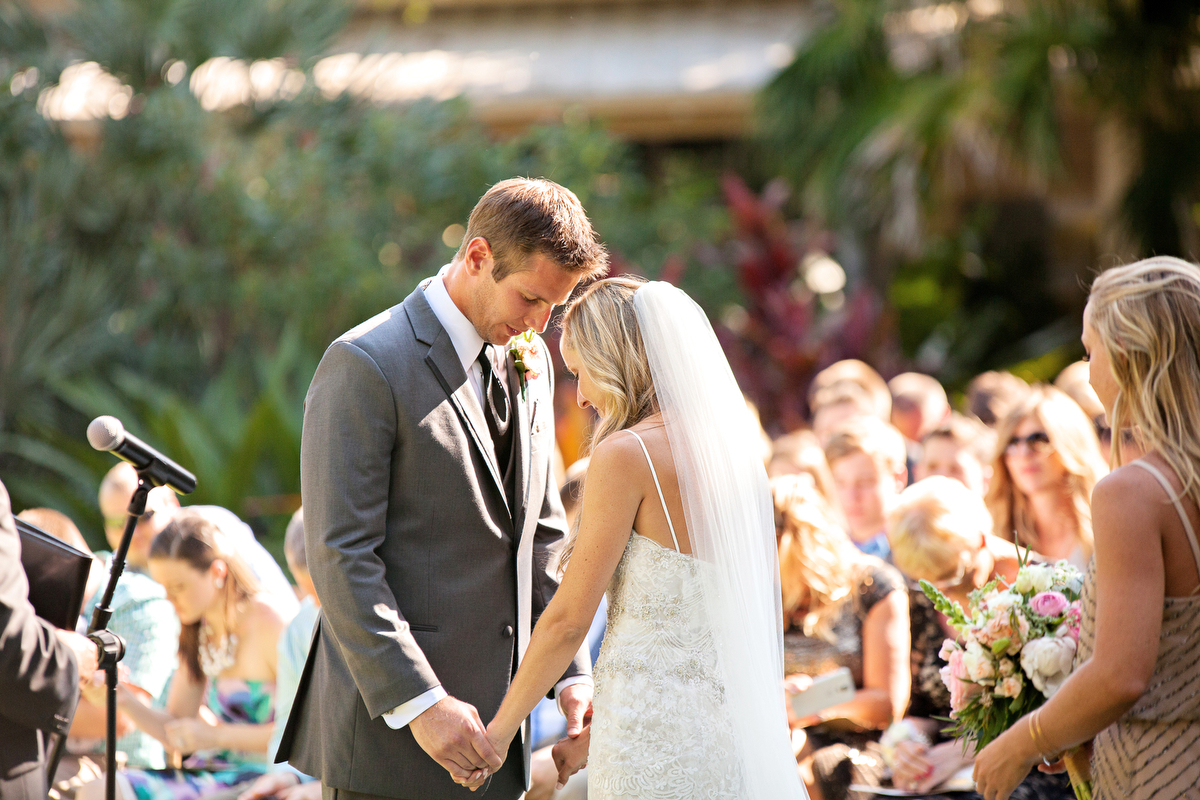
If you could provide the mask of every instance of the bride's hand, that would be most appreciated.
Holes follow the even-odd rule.
[[[476,770],[469,774],[465,780],[457,782],[474,792],[491,776],[499,771],[506,757],[512,736],[503,741],[495,730],[494,724],[489,724],[485,732],[487,740],[500,759],[500,763],[492,769],[485,768]]]
[[[584,727],[575,738],[565,737],[555,744],[552,749],[552,755],[555,766],[558,771],[558,780],[555,791],[560,790],[566,785],[568,779],[587,764],[588,752],[590,741],[590,724]]]

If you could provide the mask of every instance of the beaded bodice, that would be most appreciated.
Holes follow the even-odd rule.
[[[691,557],[663,547],[633,532],[608,588],[609,602],[604,646],[595,669],[597,676],[619,672],[654,670],[664,678],[668,672],[679,680],[709,683],[714,692],[724,692],[716,676],[716,655],[700,589],[696,561]]]
[[[690,556],[665,548],[633,532],[610,584],[608,622],[604,643],[594,671],[595,691],[588,788],[590,798],[738,798],[744,795],[713,639],[701,590],[701,564]]]

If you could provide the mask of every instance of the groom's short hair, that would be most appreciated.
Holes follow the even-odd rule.
[[[576,195],[561,185],[545,179],[512,178],[495,184],[479,201],[471,213],[458,257],[464,255],[467,243],[479,236],[488,241],[494,258],[493,280],[499,281],[522,268],[524,260],[535,254],[543,255],[565,270],[587,280],[602,276],[607,272],[608,256]]]

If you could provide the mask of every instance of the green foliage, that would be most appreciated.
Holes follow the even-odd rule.
[[[202,110],[185,80],[172,87],[161,76],[167,63],[180,58],[191,68],[214,55],[248,59],[281,57],[307,69],[346,16],[341,4],[255,0],[233,5],[206,0],[87,0],[53,31],[6,5],[0,11],[0,301],[0,472],[18,508],[45,504],[67,511],[99,543],[95,488],[113,459],[90,449],[83,438],[88,419],[106,412],[198,474],[196,501],[223,505],[280,535],[298,495],[299,438],[304,394],[324,347],[344,330],[400,301],[455,253],[448,226],[465,224],[471,207],[491,183],[515,175],[546,176],[576,190],[620,268],[656,275],[667,258],[690,260],[694,247],[727,227],[714,176],[681,159],[667,163],[664,181],[649,182],[634,150],[589,123],[537,128],[506,142],[494,142],[459,100],[384,108],[319,95],[311,80],[295,100],[212,113]],[[56,80],[66,52],[56,49],[67,37],[75,57],[97,61],[136,90],[128,117],[100,122],[98,149],[72,149],[60,128],[37,113],[37,95]],[[14,73],[39,65],[39,84],[15,95],[7,90]]]
[[[961,606],[956,602],[950,600],[927,580],[920,580],[919,584],[921,589],[934,605],[937,611],[945,616],[952,626],[964,626],[969,623]]]
[[[1200,45],[1200,10],[1195,2],[1128,3],[1117,0],[1069,0],[997,5],[999,13],[984,13],[987,4],[915,4],[883,0],[833,0],[820,6],[822,21],[760,98],[765,147],[799,188],[804,207],[867,253],[865,273],[895,302],[905,353],[953,387],[982,369],[1029,361],[1055,349],[1077,358],[1078,304],[1056,301],[1047,277],[1056,255],[1045,239],[1052,225],[1043,208],[1048,185],[1070,175],[1072,158],[1062,122],[1064,110],[1114,121],[1129,132],[1141,151],[1124,202],[1124,221],[1144,252],[1200,256],[1187,251],[1200,229],[1200,81],[1192,55]]]

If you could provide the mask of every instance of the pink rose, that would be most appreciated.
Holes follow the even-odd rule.
[[[1079,601],[1073,601],[1066,610],[1063,621],[1054,634],[1059,637],[1068,636],[1078,643],[1080,635],[1080,629],[1082,617],[1082,613]]]
[[[943,681],[951,693],[951,708],[955,711],[962,709],[971,699],[982,691],[982,687],[964,680],[966,676],[966,669],[963,662],[964,652],[960,650],[955,650],[950,655],[949,664],[941,668],[940,673]]]
[[[1061,616],[1068,608],[1070,604],[1066,597],[1061,593],[1056,591],[1044,591],[1035,595],[1030,602],[1031,609],[1041,617],[1052,618]]]

